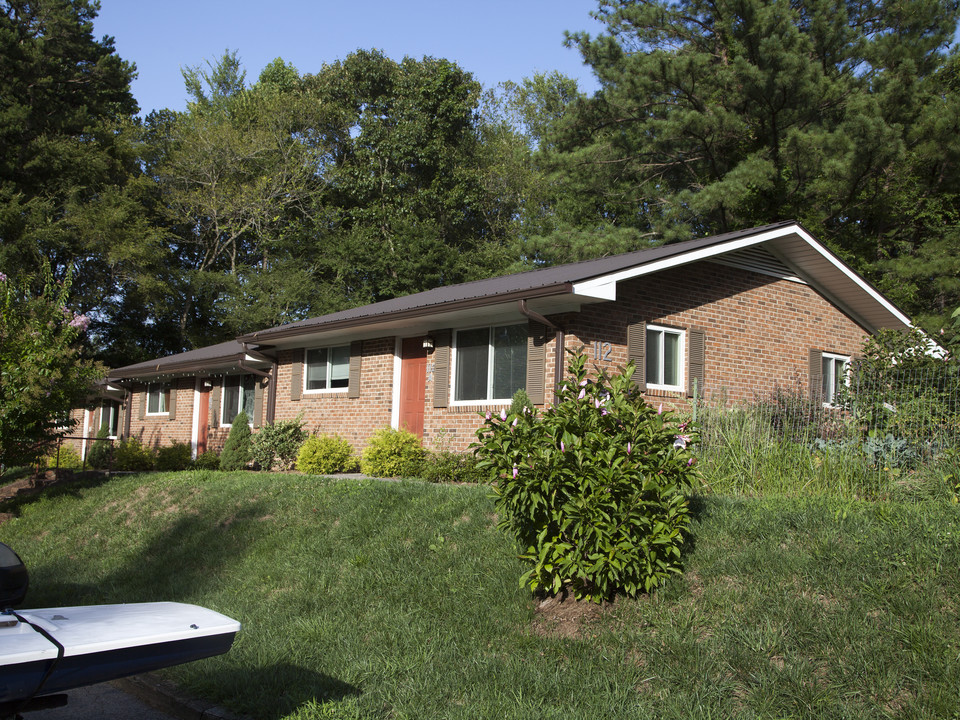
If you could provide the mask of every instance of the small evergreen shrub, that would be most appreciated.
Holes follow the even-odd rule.
[[[391,428],[384,428],[374,433],[362,454],[360,468],[362,473],[375,477],[417,476],[421,471],[425,453],[420,440],[415,434],[405,430],[395,430]]]
[[[262,470],[268,471],[275,468],[284,471],[292,469],[297,462],[298,452],[307,438],[307,433],[303,430],[303,419],[299,416],[295,419],[275,422],[262,427],[252,440],[252,457]]]
[[[233,420],[232,426],[220,456],[220,466],[221,470],[229,471],[245,469],[252,459],[252,443],[248,415],[242,410]]]
[[[175,441],[169,446],[159,448],[156,454],[155,469],[159,471],[182,471],[188,469],[192,466],[192,449],[189,444]]]
[[[307,474],[322,475],[343,472],[354,472],[357,467],[357,460],[353,453],[353,449],[348,441],[337,435],[332,436],[309,436],[300,449],[296,462],[296,469]]]
[[[97,469],[107,469],[111,467],[112,456],[113,452],[113,444],[109,437],[109,431],[107,427],[101,427],[87,455],[87,465],[92,468]]]
[[[199,454],[192,465],[197,469],[202,470],[220,470],[220,456],[217,452],[210,450]]]
[[[148,471],[154,469],[155,459],[154,454],[150,448],[143,445],[138,438],[132,437],[123,440],[115,446],[113,469],[119,471]]]
[[[478,460],[473,453],[460,453],[448,451],[440,451],[438,452],[429,452],[424,459],[420,475],[421,479],[430,482],[455,482],[478,483],[483,481],[486,476],[477,466]]]
[[[568,586],[576,597],[600,601],[621,592],[632,597],[661,585],[671,574],[679,572],[680,551],[690,516],[686,492],[695,480],[694,459],[689,450],[696,437],[688,423],[679,423],[672,413],[659,411],[645,404],[632,379],[633,365],[611,378],[603,372],[595,382],[587,379],[584,354],[576,353],[568,364],[571,378],[560,384],[558,402],[539,415],[534,409],[525,413],[490,415],[478,432],[478,467],[487,473],[493,484],[501,527],[517,539],[523,560],[531,567],[520,580],[532,590],[556,594]]]
[[[524,409],[531,410],[535,407],[524,388],[521,388],[514,393],[508,413],[514,415],[519,415],[524,413]]]

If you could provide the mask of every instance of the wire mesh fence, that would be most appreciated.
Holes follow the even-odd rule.
[[[854,363],[831,403],[824,403],[822,393],[811,394],[806,387],[780,388],[749,403],[728,407],[722,392],[697,408],[704,476],[714,489],[752,494],[809,492],[882,498],[897,490],[956,497],[960,472],[960,381],[956,364],[930,362],[920,366],[882,367]]]

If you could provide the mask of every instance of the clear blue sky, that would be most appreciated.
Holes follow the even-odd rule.
[[[278,56],[293,64],[302,74],[311,73],[359,48],[380,49],[390,58],[434,56],[455,61],[488,88],[507,80],[518,81],[538,71],[557,70],[578,80],[582,91],[593,92],[598,85],[576,50],[563,47],[564,30],[600,33],[604,27],[588,15],[598,6],[595,0],[405,0],[274,0],[262,3],[245,0],[101,0],[101,11],[95,23],[95,36],[112,35],[121,58],[136,63],[138,74],[131,87],[144,115],[158,108],[184,109],[187,102],[180,69],[218,59],[226,49],[236,50],[252,83],[265,65]]]

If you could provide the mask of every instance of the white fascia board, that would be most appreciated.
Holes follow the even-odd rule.
[[[814,250],[833,265],[872,299],[906,326],[911,328],[915,327],[911,320],[880,294],[862,278],[816,240],[800,227],[796,227],[791,231],[802,239]]]
[[[674,267],[695,262],[769,241],[792,233],[801,234],[799,226],[794,225],[781,228],[757,235],[747,237],[638,266],[631,267],[623,270],[574,284],[573,293],[606,300],[616,300],[616,284],[637,277],[662,271]]]

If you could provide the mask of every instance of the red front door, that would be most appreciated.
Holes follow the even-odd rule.
[[[422,438],[424,427],[425,391],[427,358],[427,353],[423,346],[423,337],[403,339],[401,350],[400,404],[399,415],[399,427],[404,428]]]

